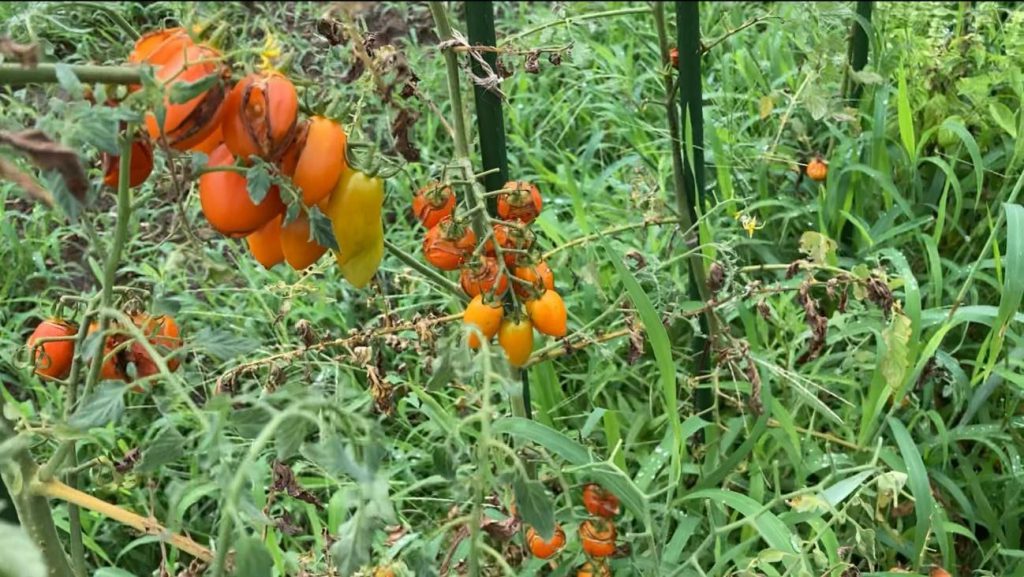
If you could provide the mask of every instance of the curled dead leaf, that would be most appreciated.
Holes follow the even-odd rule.
[[[24,154],[38,167],[43,170],[55,170],[60,173],[69,192],[80,202],[84,203],[89,186],[88,178],[77,154],[72,150],[54,141],[41,131],[34,129],[28,129],[18,132],[0,131],[0,144],[5,144]]]

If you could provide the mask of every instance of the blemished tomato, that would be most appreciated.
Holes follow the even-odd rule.
[[[169,356],[182,345],[179,326],[170,315],[151,316],[147,314],[140,314],[133,318],[134,325],[138,326],[154,349],[165,358],[167,367],[171,372],[176,371],[180,364],[179,358]],[[159,370],[155,361],[148,353],[143,345],[138,342],[133,342],[128,353],[128,360],[135,364],[137,377],[142,378],[157,374]],[[141,387],[135,387],[136,392],[141,392]]]
[[[181,27],[176,27],[165,29],[159,29],[143,34],[136,42],[126,62],[135,64],[144,62],[156,65],[164,64],[174,54],[183,50],[187,46],[194,44],[191,38],[185,29]]]
[[[423,243],[423,252],[426,260],[438,269],[449,271],[458,269],[466,257],[471,253],[477,242],[476,235],[470,226],[449,216],[443,219],[426,233]]]
[[[498,223],[493,226],[493,241],[489,239],[485,247],[485,253],[489,256],[494,256],[496,252],[494,245],[494,240],[501,246],[505,263],[508,268],[513,268],[520,257],[533,246],[536,237],[530,228],[524,224],[520,224],[511,226],[503,223]]]
[[[536,299],[528,300],[525,305],[530,318],[538,332],[555,337],[564,337],[567,331],[567,312],[563,300],[557,292],[549,289]]]
[[[296,219],[282,227],[280,235],[282,251],[286,262],[295,270],[302,270],[314,264],[328,250],[311,238],[311,229],[309,219],[305,212],[300,212]]]
[[[806,175],[812,180],[819,182],[824,181],[827,177],[828,168],[826,163],[820,158],[816,157],[810,161],[806,167]]]
[[[524,181],[509,181],[504,185],[502,193],[498,195],[497,210],[498,216],[504,220],[516,220],[526,223],[532,222],[539,214],[542,208],[542,198],[537,185]]]
[[[500,302],[485,301],[482,295],[477,295],[466,307],[463,318],[463,325],[474,327],[489,341],[499,330],[505,312]],[[468,338],[468,345],[473,349],[478,349],[482,343],[476,331],[470,331]]]
[[[579,535],[584,551],[592,557],[599,558],[608,557],[614,554],[615,550],[616,529],[613,522],[601,520],[584,520],[579,527]]]
[[[222,123],[218,123],[216,127],[205,140],[193,146],[190,150],[196,152],[201,152],[209,156],[217,148],[224,143]]]
[[[291,143],[295,135],[295,128],[298,117],[298,98],[294,83],[277,71],[248,75],[236,84],[224,102],[223,131],[225,143],[233,155],[247,160],[251,155],[272,161],[280,158]]]
[[[132,148],[130,162],[129,187],[134,188],[142,184],[152,172],[154,162],[152,145],[147,139],[137,139],[132,142]],[[103,152],[101,157],[104,174],[103,183],[110,187],[117,188],[119,183],[120,157]]]
[[[560,526],[556,524],[554,532],[550,540],[545,541],[533,527],[528,527],[526,537],[527,543],[532,554],[536,557],[543,559],[549,559],[558,553],[564,546],[566,538],[564,531]]]
[[[113,351],[128,339],[122,334],[106,335],[102,353],[104,360],[102,364],[100,377],[102,380],[127,381],[126,367],[127,363],[127,349],[120,347],[116,353]],[[92,334],[98,331],[100,327],[99,322],[91,322],[86,334]],[[111,322],[107,330],[116,330],[117,326]],[[87,359],[91,366],[92,359]]]
[[[618,498],[612,493],[595,483],[589,483],[583,487],[583,502],[587,510],[593,515],[608,518],[618,515],[620,511],[620,503]]]
[[[34,373],[53,378],[66,378],[69,373],[75,349],[74,337],[78,329],[72,324],[57,318],[50,318],[42,321],[34,330],[27,340],[27,344],[33,351]],[[72,337],[68,340],[50,341],[34,346],[41,338]]]
[[[546,262],[542,260],[534,262],[525,262],[520,260],[519,264],[514,268],[513,276],[530,284],[524,284],[519,282],[513,281],[513,288],[518,296],[525,300],[535,296],[531,293],[536,292],[538,296],[545,290],[554,290],[554,283],[553,274]]]
[[[432,182],[418,190],[413,199],[412,206],[413,213],[417,220],[426,228],[430,229],[437,225],[442,219],[451,215],[456,204],[456,197],[450,186],[444,186],[439,182]]]
[[[345,154],[347,142],[347,136],[342,126],[336,122],[323,117],[312,117],[293,146],[295,150],[295,165],[290,176],[295,186],[302,191],[303,202],[307,207],[319,203],[328,197],[335,188],[347,166]]]
[[[264,268],[268,270],[285,261],[281,239],[282,225],[284,214],[279,214],[262,227],[245,237],[249,249],[253,256]]]
[[[155,75],[157,81],[163,85],[165,114],[162,127],[152,111],[146,114],[145,121],[151,140],[158,141],[163,136],[170,147],[179,151],[186,151],[203,142],[220,126],[224,109],[225,87],[220,78],[208,89],[183,103],[173,104],[169,100],[174,85],[194,83],[209,76],[222,74],[223,69],[218,61],[222,55],[210,46],[191,44],[178,51],[174,51],[165,64],[157,69]]]
[[[460,276],[460,283],[467,296],[472,297],[485,293],[493,292],[497,295],[503,295],[507,289],[508,281],[506,275],[501,273],[497,260],[493,257],[481,256],[478,260],[463,267]]]
[[[612,573],[610,567],[602,561],[599,561],[596,565],[594,562],[588,561],[579,567],[576,574],[576,577],[612,577]]]
[[[533,326],[530,320],[524,316],[517,319],[507,318],[502,321],[498,335],[498,342],[505,352],[511,366],[522,367],[528,360],[532,354],[534,341]]]
[[[260,228],[286,209],[276,186],[272,186],[260,204],[254,204],[249,195],[245,176],[232,171],[214,171],[202,174],[199,179],[199,196],[203,213],[213,228],[226,236],[235,238],[245,236]],[[234,164],[234,157],[225,145],[220,145],[209,158],[208,167],[230,166]]]

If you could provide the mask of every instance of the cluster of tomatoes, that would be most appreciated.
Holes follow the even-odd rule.
[[[584,520],[579,527],[579,535],[582,548],[590,559],[578,568],[576,577],[612,576],[611,570],[605,561],[615,553],[617,534],[614,519],[620,512],[619,498],[596,483],[589,483],[584,486],[582,495],[584,506],[593,518]],[[550,559],[562,550],[566,541],[565,531],[557,523],[551,539],[545,541],[532,526],[527,529],[526,540],[532,555],[542,559]]]
[[[129,63],[150,65],[164,93],[163,118],[148,110],[145,119],[149,139],[138,139],[133,145],[131,186],[142,183],[152,167],[152,142],[161,142],[174,151],[206,153],[210,161],[199,178],[199,197],[204,216],[214,229],[229,238],[244,238],[253,257],[267,269],[284,262],[299,271],[317,262],[328,249],[314,239],[308,210],[315,206],[330,220],[338,247],[337,258],[345,277],[356,286],[363,286],[377,269],[383,254],[383,180],[352,169],[346,160],[347,134],[340,124],[325,117],[301,117],[297,91],[292,81],[276,69],[248,74],[232,85],[230,67],[223,65],[221,52],[203,43],[196,43],[184,28],[173,28],[150,32],[139,39],[129,57]],[[246,169],[257,159],[269,164],[295,191],[293,203],[301,202],[303,210],[289,211],[289,199],[277,184],[264,186],[265,191],[252,192]],[[104,158],[106,184],[116,185],[118,177],[117,158]]]
[[[39,323],[27,340],[36,374],[53,379],[66,379],[69,375],[76,347],[75,341],[79,328],[74,322],[54,316]],[[102,348],[104,360],[101,367],[100,379],[128,382],[156,375],[160,371],[157,364],[145,346],[115,324],[110,329]],[[139,313],[132,316],[132,322],[143,334],[151,347],[158,353],[165,356],[168,370],[176,371],[180,362],[172,353],[181,347],[182,342],[178,325],[171,316]],[[99,330],[99,323],[91,322],[86,333],[91,334]],[[134,390],[141,392],[142,388],[135,385]],[[133,372],[128,367],[135,367]]]
[[[531,225],[542,210],[543,202],[537,186],[526,181],[509,181],[497,194],[497,219],[491,219],[491,228],[484,242],[480,242],[469,221],[455,215],[457,200],[452,188],[435,181],[417,191],[412,204],[414,216],[428,229],[421,245],[426,262],[443,271],[459,271],[461,289],[472,299],[466,308],[463,320],[488,340],[496,335],[511,365],[524,366],[533,351],[534,331],[553,337],[564,337],[567,331],[567,312],[562,298],[554,288],[553,273],[538,251]],[[525,313],[516,305],[511,316],[506,317],[504,303],[510,284],[515,297],[514,302],[524,302]],[[479,336],[474,332],[469,335],[468,345],[476,350],[482,344]]]

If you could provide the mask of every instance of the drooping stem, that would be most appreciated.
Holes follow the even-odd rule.
[[[464,301],[468,301],[466,295],[455,283],[406,252],[389,240],[385,239],[384,243],[386,249],[404,263],[429,279],[430,281]]]
[[[141,83],[140,71],[137,67],[114,66],[79,65],[71,65],[70,69],[82,83],[96,83],[128,85]],[[0,84],[11,84],[18,85],[38,83],[53,83],[58,82],[57,71],[57,64],[41,63],[32,68],[27,68],[18,64],[0,63]]]

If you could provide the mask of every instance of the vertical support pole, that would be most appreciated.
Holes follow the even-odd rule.
[[[873,2],[866,0],[859,0],[856,4],[856,13],[858,17],[852,24],[851,34],[848,55],[850,70],[855,71],[861,71],[866,65],[868,60],[869,46],[869,39],[861,19],[867,23],[871,22]],[[854,103],[859,100],[863,87],[858,83],[853,82],[848,70],[845,78],[846,88],[845,95],[850,103]]]

